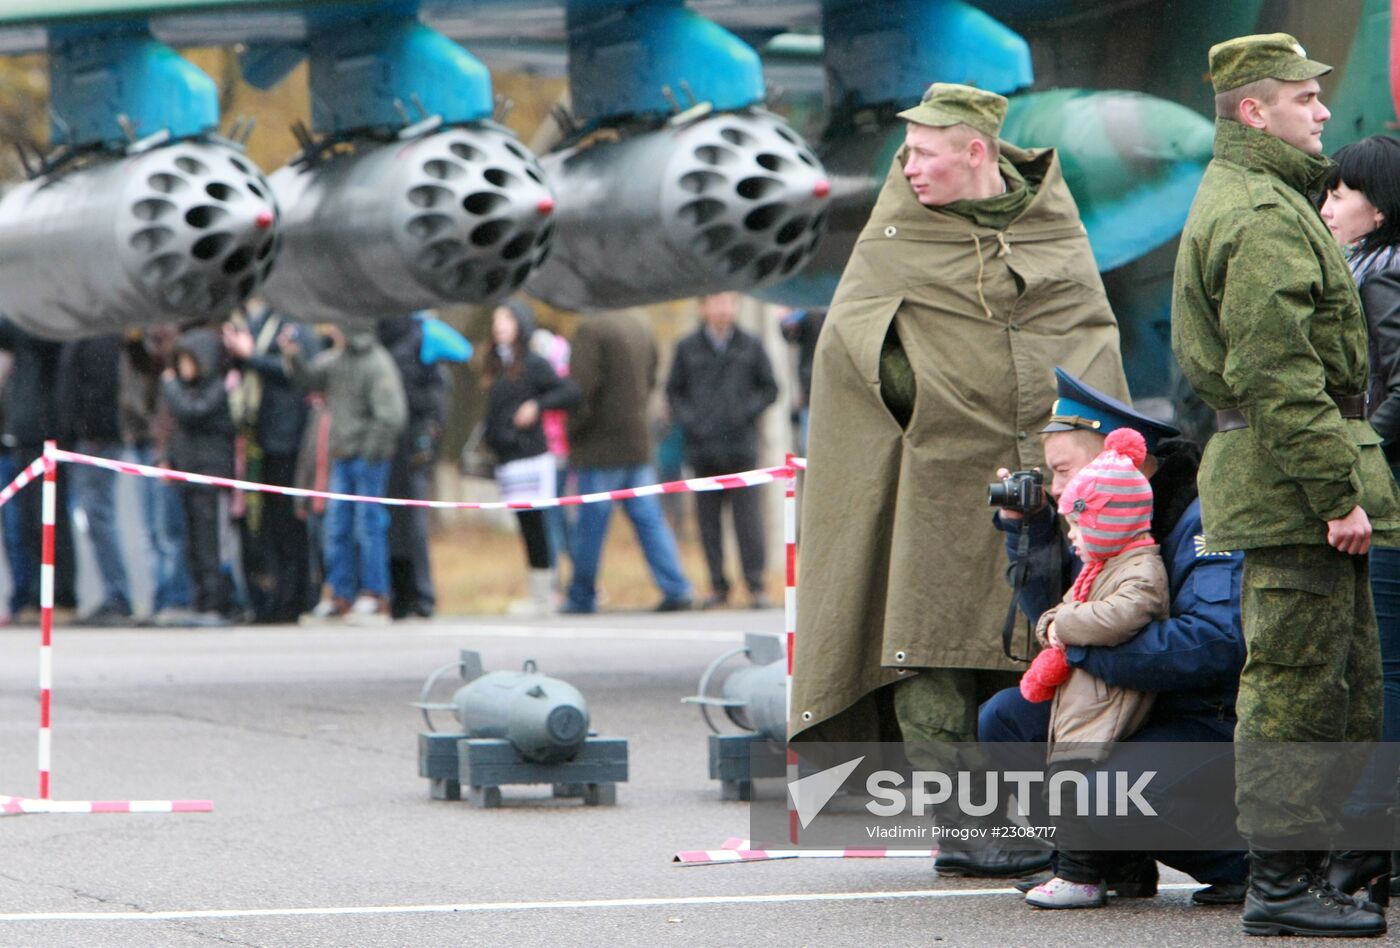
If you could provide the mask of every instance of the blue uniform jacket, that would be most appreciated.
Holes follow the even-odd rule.
[[[1245,653],[1239,606],[1244,553],[1205,553],[1199,499],[1192,502],[1161,545],[1171,592],[1171,617],[1152,622],[1128,642],[1115,646],[1071,646],[1066,653],[1070,665],[1082,668],[1111,685],[1158,693],[1148,720],[1159,727],[1168,726],[1173,719],[1192,718],[1231,740],[1235,721],[1235,701]],[[1019,600],[1021,611],[1034,623],[1045,609],[1059,601],[1081,566],[1048,506],[1030,519],[1030,563]],[[1007,556],[1015,562],[1017,527],[997,517],[994,522],[1007,534]],[[1059,557],[1053,555],[1052,543],[1058,546]],[[1057,576],[1056,563],[1065,564]]]

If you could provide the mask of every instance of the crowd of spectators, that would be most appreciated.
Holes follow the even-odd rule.
[[[356,495],[429,499],[452,383],[443,363],[470,359],[472,344],[427,312],[390,318],[353,330],[302,323],[255,297],[223,323],[164,325],[67,342],[40,339],[0,319],[0,477],[6,482],[40,455],[48,438],[75,452],[201,475]],[[429,554],[427,508],[332,501],[153,477],[126,479],[106,468],[73,463],[59,479],[54,604],[85,625],[217,626],[240,622],[380,624],[398,618],[432,616],[438,607]],[[759,339],[735,327],[737,296],[722,294],[700,300],[701,325],[679,342],[666,380],[647,316],[631,312],[597,314],[581,321],[571,339],[539,327],[528,303],[513,299],[498,307],[476,363],[483,391],[462,390],[458,397],[477,400],[501,496],[509,501],[654,484],[663,463],[668,478],[725,474],[757,466],[759,417],[778,396],[773,369]],[[517,512],[529,570],[526,599],[511,607],[515,614],[594,613],[600,603],[599,572],[612,504]],[[764,607],[764,539],[759,489],[700,494],[694,502],[711,582],[705,608],[729,603],[719,515],[730,506],[750,605]],[[40,490],[25,490],[0,512],[12,591],[1,616],[31,621],[39,608]],[[697,604],[676,544],[677,522],[654,496],[623,501],[666,612]],[[819,316],[791,337],[809,358]]]

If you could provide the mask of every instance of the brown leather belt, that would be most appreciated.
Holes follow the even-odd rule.
[[[1366,411],[1366,395],[1362,393],[1332,397],[1344,419],[1364,419]],[[1227,432],[1248,427],[1248,421],[1244,413],[1239,409],[1225,409],[1216,412],[1216,422],[1217,432]]]

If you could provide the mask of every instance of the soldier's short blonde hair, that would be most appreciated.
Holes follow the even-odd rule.
[[[944,128],[944,130],[950,133],[950,137],[959,148],[964,147],[975,139],[982,141],[988,153],[994,162],[1000,158],[998,140],[981,132],[969,125],[961,123]]]
[[[1274,105],[1282,91],[1283,83],[1279,80],[1267,77],[1215,95],[1216,117],[1238,121],[1238,111],[1241,104],[1247,98],[1255,99],[1265,105]]]

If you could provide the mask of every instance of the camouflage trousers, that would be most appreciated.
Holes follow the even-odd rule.
[[[958,762],[955,748],[934,745],[976,743],[978,710],[981,703],[1003,688],[1018,686],[1020,672],[991,670],[926,668],[915,677],[894,684],[893,698],[896,716],[906,745],[905,754],[916,769],[949,772],[986,765],[977,762]]]
[[[1237,699],[1236,758],[1238,825],[1243,837],[1257,844],[1281,841],[1306,834],[1313,838],[1336,832],[1344,802],[1360,776],[1365,754],[1337,743],[1377,741],[1381,735],[1382,687],[1378,632],[1371,597],[1367,556],[1350,556],[1323,545],[1295,545],[1246,550],[1240,606],[1247,651]],[[1307,742],[1305,747],[1279,747],[1280,742]]]

